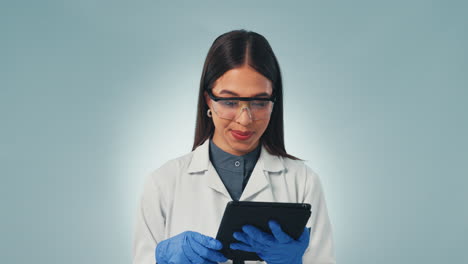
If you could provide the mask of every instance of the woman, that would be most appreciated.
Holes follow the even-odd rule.
[[[133,249],[133,264],[168,263],[233,263],[219,252],[223,245],[215,238],[226,204],[231,200],[307,203],[312,204],[312,214],[301,237],[296,241],[284,233],[276,222],[269,222],[272,234],[264,233],[251,226],[244,226],[243,231],[233,234],[239,243],[230,244],[230,248],[255,252],[269,264],[294,263],[317,263],[324,264],[335,263],[332,232],[324,196],[319,178],[302,160],[286,153],[283,135],[283,106],[282,83],[279,65],[267,40],[258,33],[242,30],[234,30],[218,37],[211,46],[204,65],[200,85],[194,146],[190,153],[167,162],[147,177],[137,216]],[[254,261],[247,261],[244,263],[265,263]]]

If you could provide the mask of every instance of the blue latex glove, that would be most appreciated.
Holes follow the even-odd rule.
[[[185,232],[160,242],[155,249],[156,257],[156,263],[159,264],[193,264],[191,263],[200,264],[209,263],[226,262],[227,258],[222,253],[218,252],[223,246],[220,241],[193,231],[185,231]]]
[[[302,263],[302,257],[309,244],[309,232],[308,228],[304,228],[302,235],[296,240],[292,238],[283,231],[282,230],[278,222],[272,220],[268,223],[273,235],[264,232],[250,225],[244,225],[242,228],[243,232],[234,232],[233,237],[243,243],[232,243],[230,246],[231,249],[244,250],[242,251],[254,252],[265,261],[269,264]]]

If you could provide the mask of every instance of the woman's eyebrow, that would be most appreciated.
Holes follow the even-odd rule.
[[[236,93],[228,90],[221,90],[219,94],[228,94],[236,96],[240,96]],[[271,96],[268,93],[264,92],[256,94],[252,97],[265,96]]]

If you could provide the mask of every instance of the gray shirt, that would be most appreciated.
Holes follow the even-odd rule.
[[[226,152],[214,144],[214,143],[210,137],[209,148],[210,160],[228,191],[234,201],[238,201],[247,183],[259,157],[261,149],[261,142],[253,151],[241,156],[237,156]]]

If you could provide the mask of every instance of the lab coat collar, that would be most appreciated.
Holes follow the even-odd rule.
[[[188,173],[193,173],[197,172],[206,171],[210,163],[209,156],[209,138],[203,144],[199,146],[193,151],[193,155],[190,163],[188,169]],[[261,166],[263,166],[263,170],[272,172],[276,172],[281,171],[285,169],[283,162],[281,158],[275,155],[270,154],[267,150],[262,144],[259,158],[257,162]]]
[[[272,172],[277,172],[285,169],[282,158],[281,157],[270,154],[262,144],[260,155],[244,190],[239,200],[242,201],[250,200],[251,197],[258,194],[265,189],[269,187],[269,180],[267,179],[267,175],[265,171]],[[188,173],[192,173],[203,172],[208,187],[222,194],[231,200],[231,197],[211,162],[209,159],[209,140],[206,140],[203,144],[197,147],[193,152],[192,159],[188,168]],[[264,199],[269,200],[273,198],[270,187],[270,192],[262,193]]]

